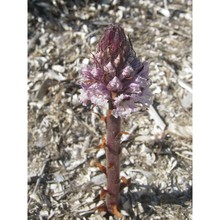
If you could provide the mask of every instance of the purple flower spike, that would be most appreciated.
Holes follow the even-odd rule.
[[[137,58],[129,38],[125,34],[123,29],[118,25],[111,24],[105,31],[99,42],[97,52],[92,55],[92,64],[85,67],[82,71],[82,79],[80,83],[82,88],[80,98],[82,103],[86,105],[88,101],[100,107],[108,107],[107,113],[104,117],[107,133],[107,139],[102,138],[102,142],[101,146],[105,146],[106,160],[106,167],[100,164],[98,166],[106,175],[107,182],[106,187],[105,207],[108,213],[112,214],[118,218],[122,218],[122,214],[118,211],[120,198],[120,194],[123,184],[126,185],[130,183],[125,177],[120,180],[120,154],[122,149],[120,141],[121,133],[121,118],[124,118],[128,116],[132,113],[138,111],[141,106],[152,104],[152,95],[149,89],[150,83],[148,75],[148,65],[146,62],[142,63],[139,58]],[[103,196],[103,191],[100,195]]]
[[[125,34],[123,29],[119,25],[111,24],[105,31],[99,42],[97,54],[92,54],[92,64],[85,67],[82,71],[83,78],[81,82],[82,91],[80,99],[85,104],[89,101],[98,106],[103,107],[107,102],[111,107],[113,116],[118,117],[127,117],[133,112],[138,111],[141,105],[148,105],[152,104],[152,95],[149,89],[149,85],[148,66],[146,62],[142,63],[139,58],[137,58],[129,38]]]

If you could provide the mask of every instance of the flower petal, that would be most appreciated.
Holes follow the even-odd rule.
[[[86,90],[86,93],[89,100],[91,100],[91,102],[101,107],[106,105],[107,104],[109,99],[110,99],[110,92],[107,90],[105,85],[100,83],[96,83],[92,85]]]
[[[126,117],[130,115],[130,114],[136,110],[136,106],[134,100],[130,97],[132,96],[122,94],[121,95],[115,98],[114,104],[116,108],[114,110],[113,108],[112,114],[116,117]]]
[[[108,84],[107,87],[107,89],[113,92],[117,92],[121,91],[122,87],[122,83],[121,82],[118,78],[118,77],[115,76]]]

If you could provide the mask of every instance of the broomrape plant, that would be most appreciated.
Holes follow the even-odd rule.
[[[81,87],[82,87],[80,97],[81,102],[86,105],[90,102],[101,108],[107,108],[108,112],[105,117],[105,121],[107,133],[107,141],[103,137],[102,145],[105,149],[106,155],[106,167],[98,163],[96,165],[106,174],[107,182],[106,190],[102,191],[101,197],[105,197],[105,210],[117,217],[121,217],[121,214],[118,210],[120,192],[123,186],[127,184],[127,181],[123,176],[120,180],[120,155],[121,151],[120,138],[122,133],[121,130],[121,120],[130,116],[132,112],[136,112],[142,107],[152,104],[152,94],[149,89],[150,84],[148,68],[147,62],[141,62],[133,49],[130,39],[125,34],[123,28],[116,24],[111,24],[105,31],[98,44],[97,52],[92,54],[92,64],[87,66],[82,69],[81,74],[82,75],[80,83]]]

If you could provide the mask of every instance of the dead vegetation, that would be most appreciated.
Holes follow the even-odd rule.
[[[29,0],[28,27],[28,163],[28,219],[35,219],[115,219],[93,210],[99,203],[100,187],[105,185],[105,176],[96,168],[92,166],[94,160],[104,161],[104,152],[95,148],[100,142],[104,127],[94,112],[99,110],[90,106],[84,107],[78,102],[79,87],[76,83],[80,76],[81,66],[89,62],[90,52],[94,50],[100,34],[107,24],[114,22],[120,23],[132,40],[134,49],[140,58],[149,62],[152,84],[151,88],[154,95],[154,105],[148,110],[132,115],[130,119],[123,122],[123,130],[129,132],[129,135],[123,135],[122,140],[123,148],[121,158],[121,175],[131,178],[132,182],[130,186],[124,190],[121,196],[121,202],[123,219],[148,219],[152,220],[161,219],[192,219],[192,98],[192,40],[191,36],[192,14],[191,0],[156,1],[152,0],[131,1],[103,0],[97,1]]]

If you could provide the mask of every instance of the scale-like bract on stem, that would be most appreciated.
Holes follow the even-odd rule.
[[[150,83],[148,75],[148,66],[147,62],[141,62],[139,58],[137,58],[129,38],[125,34],[123,29],[119,25],[111,24],[105,31],[99,42],[97,52],[92,55],[92,64],[87,66],[82,69],[82,77],[80,84],[82,88],[80,97],[81,101],[85,105],[90,102],[100,107],[108,107],[108,113],[106,117],[107,141],[105,145],[106,157],[106,166],[105,171],[107,179],[106,199],[106,203],[105,203],[107,211],[118,217],[122,216],[118,211],[120,191],[120,159],[121,147],[120,143],[121,129],[121,119],[129,116],[133,112],[137,112],[142,105],[150,105],[152,102],[152,95],[149,89]]]

